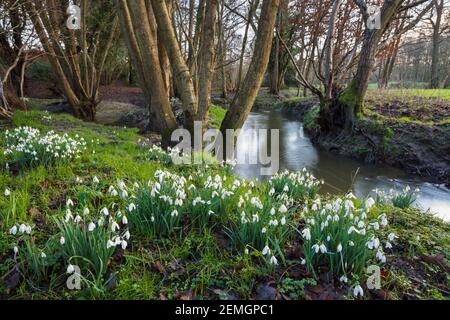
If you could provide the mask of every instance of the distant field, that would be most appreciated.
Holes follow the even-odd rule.
[[[438,98],[446,101],[450,101],[450,89],[389,89],[391,90],[380,91],[385,94],[386,92],[390,95],[397,97],[415,97],[434,98]]]

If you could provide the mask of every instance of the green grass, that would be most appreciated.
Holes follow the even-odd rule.
[[[212,105],[210,111],[209,126],[215,129],[219,129],[226,114],[227,110],[220,106],[214,105]]]
[[[381,92],[385,95],[395,97],[420,97],[427,98],[440,99],[446,101],[450,101],[450,89],[389,89]],[[370,90],[374,92],[379,92],[379,90],[375,88]]]

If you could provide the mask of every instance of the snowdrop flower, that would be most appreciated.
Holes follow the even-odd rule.
[[[365,207],[368,211],[375,203],[375,200],[371,197],[369,197],[365,202]]]
[[[302,258],[301,261],[301,265],[306,265],[306,260]]]
[[[349,241],[349,246],[353,247],[355,245],[353,241]]]
[[[6,188],[4,191],[4,196],[6,197],[10,196],[11,193],[9,189]]]
[[[84,216],[88,215],[90,212],[90,210],[86,207],[85,209],[84,207],[83,214]]]
[[[307,228],[306,228],[302,231],[302,235],[304,239],[308,241],[311,240],[311,234],[309,229]]]
[[[127,225],[128,224],[128,220],[126,216],[123,216],[122,219],[122,224]]]
[[[68,199],[66,203],[66,206],[70,207],[68,206],[74,206],[74,204],[72,200],[70,199]]]
[[[392,249],[393,248],[392,244],[388,241],[386,241],[385,246],[386,249]]]
[[[124,235],[124,238],[128,240],[130,239],[130,232],[128,231],[126,231]]]
[[[9,231],[9,234],[14,235],[16,235],[18,230],[17,226],[13,226]]]
[[[171,214],[172,217],[177,217],[179,213],[178,212],[177,210],[173,210]]]
[[[210,210],[209,209],[208,215],[211,216],[209,215],[214,215],[215,214],[214,211]]]
[[[67,268],[67,269],[66,273],[69,274],[71,274],[75,272],[75,267],[73,265],[69,264]]]
[[[135,210],[136,210],[136,205],[133,203],[131,203],[128,207],[129,212],[131,212]]]
[[[121,197],[125,199],[126,198],[128,197],[128,192],[124,189],[123,191],[122,189],[121,196]]]
[[[270,254],[271,252],[270,248],[267,246],[266,245],[263,249],[262,253],[264,256]]]
[[[101,211],[102,214],[106,216],[110,215],[109,214],[109,211],[105,206]]]
[[[312,247],[312,249],[316,252],[314,253],[318,253],[320,249],[320,246],[318,244],[314,244]]]
[[[347,194],[346,197],[348,199],[356,199],[356,196],[351,192]]]
[[[14,246],[13,250],[16,256],[18,254],[19,250],[17,246]]]
[[[44,252],[41,252],[41,258],[45,259],[47,256]]]
[[[338,253],[342,252],[343,248],[341,243],[339,243],[337,247],[337,251]]]
[[[114,233],[117,229],[118,231],[120,228],[116,221],[113,221],[111,225],[111,229]]]
[[[82,220],[81,216],[77,215],[74,220],[74,222],[78,224],[78,222],[79,224]]]
[[[278,261],[276,257],[274,256],[272,256],[270,260],[270,263],[273,265],[278,265]]]
[[[283,191],[285,192],[289,192],[289,186],[287,185],[285,185]]]
[[[128,244],[127,243],[125,240],[122,240],[121,243],[121,247],[124,251],[126,249]]]
[[[282,217],[281,221],[281,225],[286,225],[286,218],[284,217]]]
[[[267,230],[264,226],[264,229],[263,227],[261,232],[264,234],[268,231]]]
[[[376,256],[376,258],[380,260],[383,263],[387,262],[386,261],[386,257],[382,251],[380,250],[378,250]]]
[[[279,211],[281,213],[286,213],[287,211],[287,209],[285,205],[284,204],[280,206]]]
[[[245,255],[248,255],[249,254],[249,250],[247,247],[244,251]]]
[[[62,235],[60,239],[60,244],[63,245],[65,244],[65,239]]]
[[[275,215],[276,213],[275,208],[273,208],[270,210],[270,214],[272,215]]]
[[[27,228],[24,224],[21,224],[19,227],[19,232],[21,233],[25,233],[25,232]]]
[[[93,183],[98,184],[100,182],[97,176],[94,176],[93,181]]]
[[[118,185],[121,190],[124,190],[126,188],[126,184],[122,181],[120,181],[119,180]]]
[[[273,196],[275,193],[275,189],[273,188],[271,188],[269,192],[269,196]]]
[[[359,285],[358,285],[354,288],[353,293],[354,297],[358,298],[356,297],[360,296],[363,297],[364,293],[362,287]]]
[[[389,241],[391,241],[391,242],[398,238],[394,233],[390,233],[388,236]]]
[[[114,188],[113,187],[110,191],[111,196],[115,197],[118,196],[118,193],[116,189]]]
[[[343,283],[347,283],[348,282],[348,278],[344,275],[340,277],[339,281]]]
[[[325,245],[323,244],[321,244],[319,248],[322,254],[323,253],[327,253],[327,249]]]
[[[88,226],[88,229],[90,232],[94,231],[94,230],[96,226],[93,222],[90,222]]]
[[[113,241],[109,240],[107,242],[107,249],[108,249],[115,246],[115,243]]]

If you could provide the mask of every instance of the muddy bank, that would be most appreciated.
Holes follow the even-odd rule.
[[[358,159],[368,163],[381,163],[402,169],[412,174],[422,176],[434,183],[444,184],[450,188],[450,124],[413,121],[407,121],[394,117],[388,117],[380,113],[375,112],[369,108],[366,118],[357,121],[354,134],[350,136],[333,134],[327,135],[320,134],[316,124],[318,105],[317,101],[310,99],[299,101],[287,101],[276,105],[281,111],[296,119],[305,123],[305,127],[315,144],[328,151],[344,156]],[[396,105],[392,104],[388,107],[394,114]],[[404,105],[400,105],[403,110]]]

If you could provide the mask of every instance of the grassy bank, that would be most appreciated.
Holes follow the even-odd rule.
[[[254,298],[277,299],[357,299],[448,298],[449,225],[411,207],[414,191],[396,195],[381,195],[376,199],[357,199],[350,195],[318,198],[317,192],[321,184],[306,172],[276,176],[268,183],[250,182],[233,177],[231,167],[214,164],[207,166],[175,166],[165,152],[149,146],[136,130],[81,122],[68,115],[56,115],[40,112],[16,112],[8,134],[1,133],[0,178],[0,290],[2,299],[57,299],[61,298],[136,299],[223,299]],[[368,290],[366,267],[373,265],[381,267],[381,290]],[[77,275],[76,266],[80,267],[81,279],[80,290],[68,290],[66,281]],[[39,129],[39,133],[30,129],[13,131],[24,125]],[[48,150],[40,148],[39,139],[48,145]],[[16,147],[25,141],[28,148]],[[70,136],[58,140],[65,132]]]

